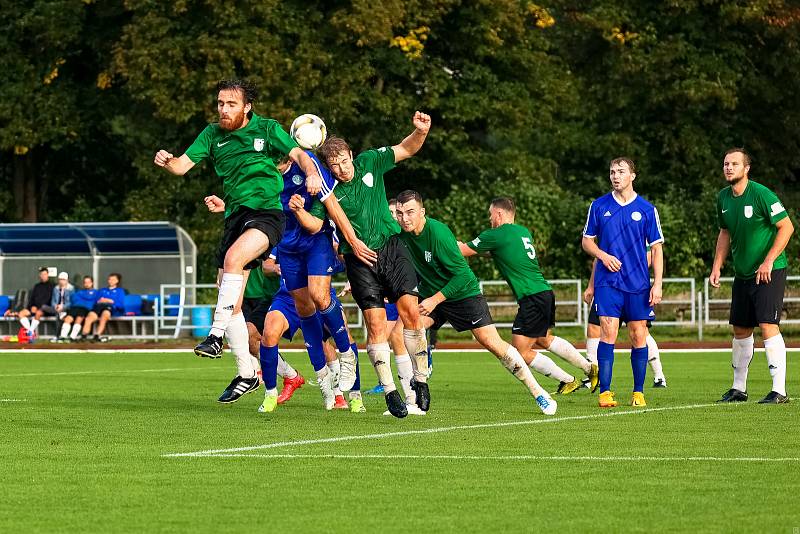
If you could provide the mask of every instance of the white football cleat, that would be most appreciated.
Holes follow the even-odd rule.
[[[545,394],[541,394],[535,398],[536,402],[538,406],[545,415],[551,416],[555,414],[557,410],[557,404],[555,400]]]

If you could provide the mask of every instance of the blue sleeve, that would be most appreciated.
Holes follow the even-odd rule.
[[[309,156],[316,167],[318,172],[322,179],[322,190],[317,194],[317,198],[322,202],[326,200],[332,193],[337,183],[335,179],[327,168],[321,164],[317,157],[310,151],[305,152]]]
[[[58,302],[58,288],[54,286],[51,296],[51,302],[50,304],[54,309]]]
[[[654,206],[648,218],[647,236],[647,240],[650,245],[664,242],[664,238],[657,210]]]
[[[113,312],[114,315],[119,314],[124,314],[125,310],[125,291],[121,287],[117,287],[113,292],[113,296],[112,297],[114,301]]]
[[[595,200],[590,206],[587,214],[587,218],[583,232],[583,237],[596,237],[599,230],[599,226],[596,219]]]

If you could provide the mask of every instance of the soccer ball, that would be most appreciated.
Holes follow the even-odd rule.
[[[308,150],[314,150],[320,146],[325,141],[327,134],[326,126],[323,120],[317,116],[312,114],[304,114],[297,117],[293,122],[290,128],[290,134],[298,144],[301,147]]]

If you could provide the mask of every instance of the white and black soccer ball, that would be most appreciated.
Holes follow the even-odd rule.
[[[318,116],[311,114],[304,114],[297,117],[293,122],[290,128],[290,134],[300,147],[309,150],[315,150],[326,140],[327,134],[327,129],[323,120]]]

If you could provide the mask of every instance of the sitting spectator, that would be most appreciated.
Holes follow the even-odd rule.
[[[120,286],[121,282],[121,275],[117,273],[110,273],[107,280],[108,287],[101,289],[98,295],[98,298],[91,312],[89,312],[84,322],[82,334],[82,339],[85,339],[91,331],[93,323],[99,319],[97,330],[92,341],[107,342],[109,337],[103,335],[108,321],[112,316],[124,315],[125,290]]]
[[[71,306],[71,300],[74,288],[69,282],[69,275],[65,272],[61,272],[58,276],[56,285],[53,290],[50,306],[54,309],[58,320],[62,320],[66,315],[66,310]],[[57,328],[54,341],[60,341]]]
[[[94,288],[93,277],[86,275],[83,279],[83,289],[77,291],[72,294],[71,301],[62,320],[61,332],[59,338],[66,339],[76,340],[81,332],[83,322],[87,315],[94,306],[98,298],[99,290]]]
[[[55,315],[55,311],[50,304],[54,289],[54,285],[49,279],[48,269],[45,266],[39,269],[39,282],[35,284],[31,291],[28,306],[20,311],[18,315],[21,324],[24,329],[28,331],[29,337],[34,337],[42,316],[51,316]],[[33,316],[32,320],[29,318]]]

